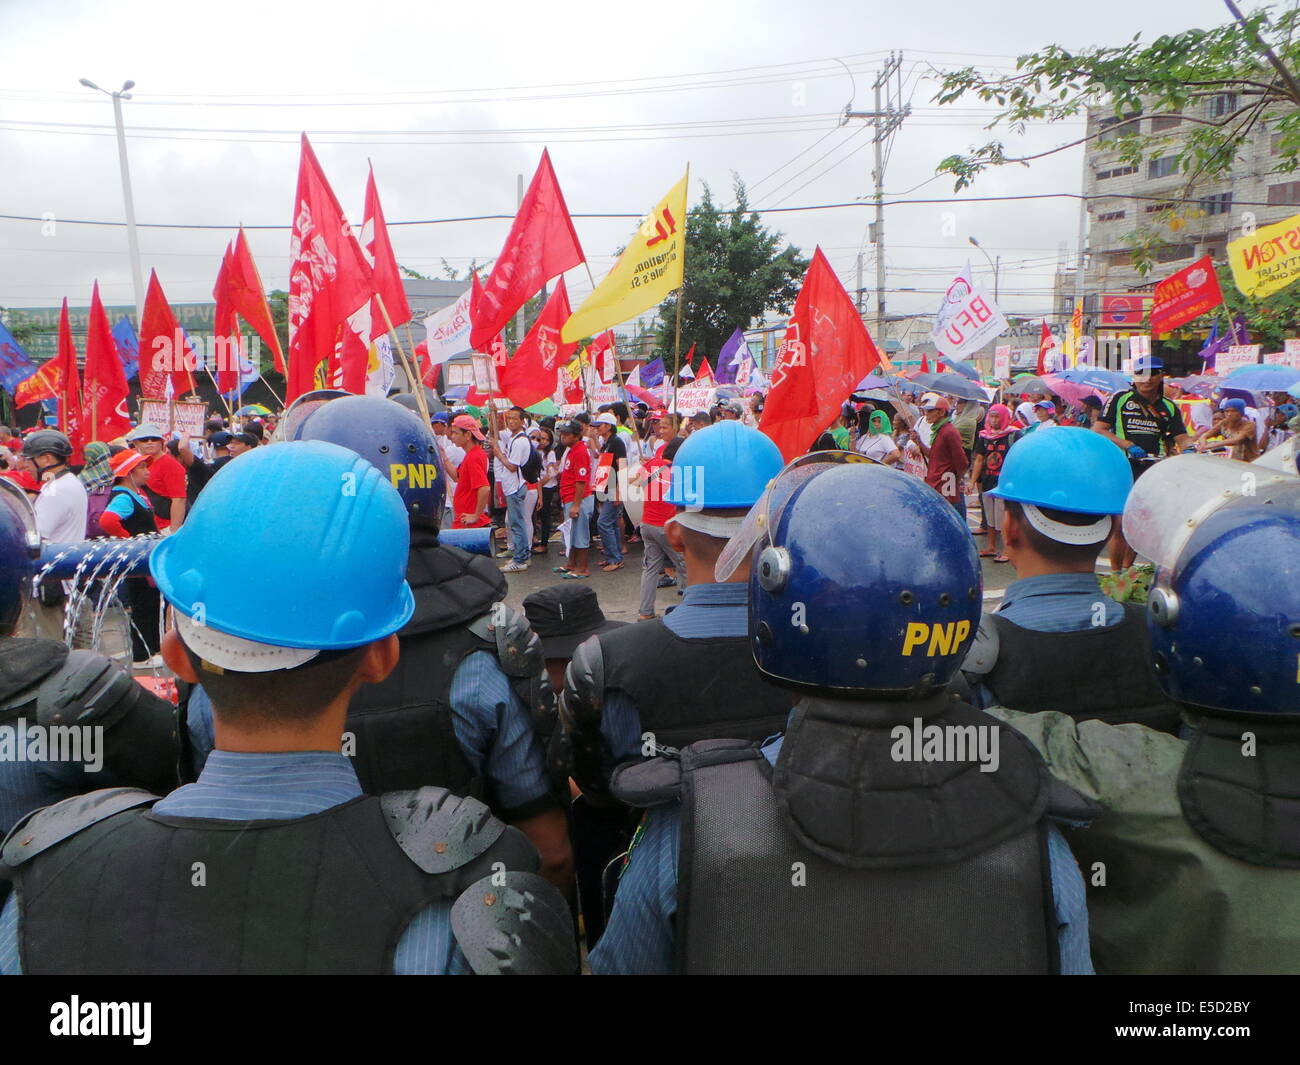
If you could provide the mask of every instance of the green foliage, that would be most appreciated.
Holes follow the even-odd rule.
[[[727,212],[716,205],[706,184],[702,201],[688,211],[686,230],[686,254],[681,338],[684,351],[694,342],[698,351],[712,358],[736,328],[747,329],[769,309],[781,314],[789,313],[809,263],[778,231],[765,229],[758,214],[750,210],[743,181],[734,177],[735,206]],[[655,354],[664,359],[665,367],[675,371],[674,342],[678,294],[674,294],[660,304]]]
[[[43,332],[37,324],[28,319],[26,315],[19,312],[0,307],[0,319],[4,320],[6,327],[19,345],[25,348],[39,332]]]
[[[986,128],[1004,126],[1019,134],[1027,122],[1055,121],[1080,116],[1090,108],[1107,107],[1119,121],[1105,131],[1125,164],[1138,165],[1146,158],[1173,155],[1176,169],[1188,176],[1188,193],[1197,179],[1211,179],[1229,173],[1251,130],[1265,117],[1279,138],[1275,171],[1292,171],[1300,161],[1300,97],[1264,55],[1267,39],[1284,67],[1294,71],[1300,58],[1300,40],[1292,39],[1300,26],[1300,8],[1292,7],[1276,14],[1267,6],[1246,18],[1244,26],[1235,20],[1210,30],[1192,29],[1142,44],[1139,35],[1126,45],[1073,51],[1054,44],[1017,59],[1015,74],[987,77],[973,66],[943,73],[936,102],[949,105],[970,97],[1002,109]],[[987,167],[1028,162],[1081,143],[1084,139],[1024,158],[1007,157],[1004,144],[997,139],[941,161],[937,171],[953,175],[956,191],[969,186]],[[1210,120],[1187,114],[1177,136],[1141,132],[1140,117],[1179,113],[1207,97],[1227,93],[1236,94],[1236,105],[1224,116]]]

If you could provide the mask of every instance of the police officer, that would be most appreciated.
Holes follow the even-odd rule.
[[[322,440],[343,446],[369,460],[397,488],[408,513],[411,543],[405,573],[415,595],[415,612],[399,633],[403,657],[385,680],[363,686],[351,699],[344,747],[367,794],[433,785],[484,799],[499,817],[523,831],[542,855],[542,874],[562,887],[571,883],[573,863],[564,810],[568,794],[547,775],[547,748],[556,718],[540,642],[521,613],[505,606],[506,580],[489,560],[437,542],[445,497],[439,451],[431,430],[398,403],[376,397],[352,396],[331,400],[309,415],[298,432],[299,440]],[[207,731],[202,718],[210,713],[207,696],[196,691],[189,714],[200,734]],[[195,748],[211,746],[196,736]]]
[[[609,928],[591,956],[592,971],[719,973],[1090,972],[1083,882],[1070,852],[1047,812],[1088,817],[1087,803],[1050,780],[1042,760],[1024,739],[948,691],[979,616],[982,580],[974,543],[955,509],[915,477],[873,464],[806,457],[780,476],[764,504],[766,523],[749,583],[749,639],[759,670],[798,697],[784,735],[764,742],[719,740],[696,743],[674,757],[620,767],[612,785],[618,799],[651,808],[621,879]]]
[[[998,484],[989,494],[1005,501],[1004,541],[1018,577],[1006,590],[999,608],[985,615],[963,669],[978,706],[997,704],[1025,711],[1057,710],[1081,720],[1099,719],[1117,724],[1133,722],[1176,734],[1180,723],[1177,709],[1161,692],[1150,664],[1144,607],[1120,604],[1102,593],[1095,571],[1097,557],[1111,536],[1133,483],[1124,455],[1099,435],[1083,428],[1061,427],[1055,432],[1033,434],[1016,443],[1007,455]]]
[[[381,681],[397,664],[399,631],[415,610],[414,596],[404,577],[409,538],[404,504],[377,469],[345,448],[316,442],[257,450],[211,482],[185,524],[150,555],[150,570],[178,619],[164,646],[169,666],[192,683],[202,674],[213,698],[217,743],[199,779],[162,799],[133,788],[98,791],[42,809],[17,826],[0,847],[0,872],[17,885],[0,918],[0,972],[112,973],[569,972],[575,964],[568,910],[558,892],[534,873],[536,854],[521,834],[492,818],[481,804],[432,787],[366,798],[340,746],[349,699],[361,684]],[[255,603],[246,588],[290,587],[294,593]]]
[[[1135,486],[1123,520],[1131,543],[1161,564],[1149,602],[1150,649],[1161,687],[1182,709],[1192,728],[1188,740],[1141,728],[1077,721],[1060,713],[1026,714],[991,708],[1038,746],[1054,775],[1109,807],[1107,816],[1069,836],[1088,881],[1094,959],[1100,973],[1300,973],[1300,812],[1295,799],[1300,770],[1300,690],[1296,682],[1300,650],[1300,481],[1264,496],[1265,473],[1256,474],[1257,495],[1238,498],[1196,520],[1204,502],[1189,485],[1221,475],[1225,483],[1255,468],[1219,458],[1181,457],[1163,463]]]
[[[714,568],[721,551],[782,465],[780,453],[770,438],[733,420],[694,432],[676,453],[666,500],[678,508],[664,528],[669,545],[686,559],[687,587],[681,604],[666,617],[600,635],[579,646],[568,669],[562,713],[573,740],[574,778],[586,793],[599,797],[607,794],[609,777],[616,764],[652,754],[656,747],[682,747],[696,740],[717,737],[762,738],[779,730],[789,709],[788,697],[760,675],[749,652],[746,631],[747,554],[723,584],[715,581]]]
[[[71,650],[59,640],[13,637],[27,597],[32,573],[28,560],[29,536],[35,533],[35,516],[20,489],[0,481],[0,834],[6,833],[19,819],[37,808],[92,789],[122,784],[167,791],[177,785],[176,708],[136,684],[129,673],[102,655],[88,650]]]

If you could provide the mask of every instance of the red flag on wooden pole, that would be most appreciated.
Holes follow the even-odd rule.
[[[501,332],[516,312],[552,278],[581,263],[585,259],[547,152],[545,151],[521,204],[501,252],[473,307],[472,315],[471,348],[485,352],[488,341]]]
[[[331,359],[344,331],[352,329],[347,319],[368,303],[371,296],[370,268],[304,133],[301,144],[301,157],[292,231],[289,303],[289,363],[285,398],[287,403],[315,387],[315,370],[322,360]]]
[[[880,363],[880,356],[853,303],[818,246],[805,277],[772,376],[772,384],[759,428],[773,439],[787,461],[806,453],[820,432],[832,424],[857,383]]]
[[[198,367],[198,359],[179,326],[169,305],[155,271],[151,271],[139,332],[140,357],[138,374],[143,397],[155,399],[167,399],[166,384],[170,378],[173,396],[181,396],[196,391],[191,372]],[[220,335],[220,319],[216,334]]]
[[[538,318],[514,354],[498,372],[502,392],[519,406],[528,407],[555,394],[559,370],[568,362],[578,347],[577,343],[565,344],[561,342],[560,333],[571,312],[565,281],[561,278]]]
[[[371,264],[373,293],[381,299],[394,327],[410,321],[412,316],[390,241],[385,219],[377,191],[373,170],[371,165],[366,188],[361,245]],[[372,301],[370,338],[374,339],[387,333],[387,325],[376,301]]]
[[[233,253],[227,268],[227,298],[237,313],[250,325],[260,338],[271,349],[274,370],[285,374],[284,359],[279,337],[275,329],[273,318],[257,268],[251,254],[244,232],[241,227],[235,242]]]
[[[1043,320],[1040,333],[1040,341],[1035,374],[1040,376],[1048,372],[1046,361],[1047,354],[1055,344],[1047,323]]]
[[[83,423],[86,427],[87,440],[111,440],[128,432],[131,426],[126,407],[128,388],[124,370],[111,335],[111,327],[102,303],[96,281],[93,288],[89,317],[82,396],[83,402]]]

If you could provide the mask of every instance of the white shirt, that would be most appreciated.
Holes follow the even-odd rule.
[[[465,450],[455,445],[447,436],[435,436],[441,452],[444,476],[446,483],[445,498],[447,507],[452,508],[452,501],[456,488],[456,482],[455,471],[463,461],[465,456]]]
[[[80,542],[86,539],[88,508],[86,489],[76,475],[67,472],[43,484],[34,506],[38,531],[43,541],[54,543]]]
[[[882,433],[872,436],[863,436],[859,438],[856,447],[858,453],[877,462],[883,463],[888,455],[897,450],[897,446],[891,436],[887,433]]]
[[[512,439],[508,430],[500,431],[500,446],[511,464],[521,468],[529,459],[532,445],[525,430],[521,429]],[[506,496],[514,495],[525,483],[521,475],[521,469],[514,472],[509,471],[501,460],[494,458],[494,470],[497,482]]]

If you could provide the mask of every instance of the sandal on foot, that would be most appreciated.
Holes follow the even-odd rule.
[[[1009,563],[1011,560],[1007,557],[999,556],[994,558],[994,563]]]
[[[566,574],[571,572],[568,567],[564,566],[552,566],[552,572],[562,575]]]
[[[590,575],[589,573],[577,573],[570,571],[566,571],[561,574],[561,579],[589,579]]]

